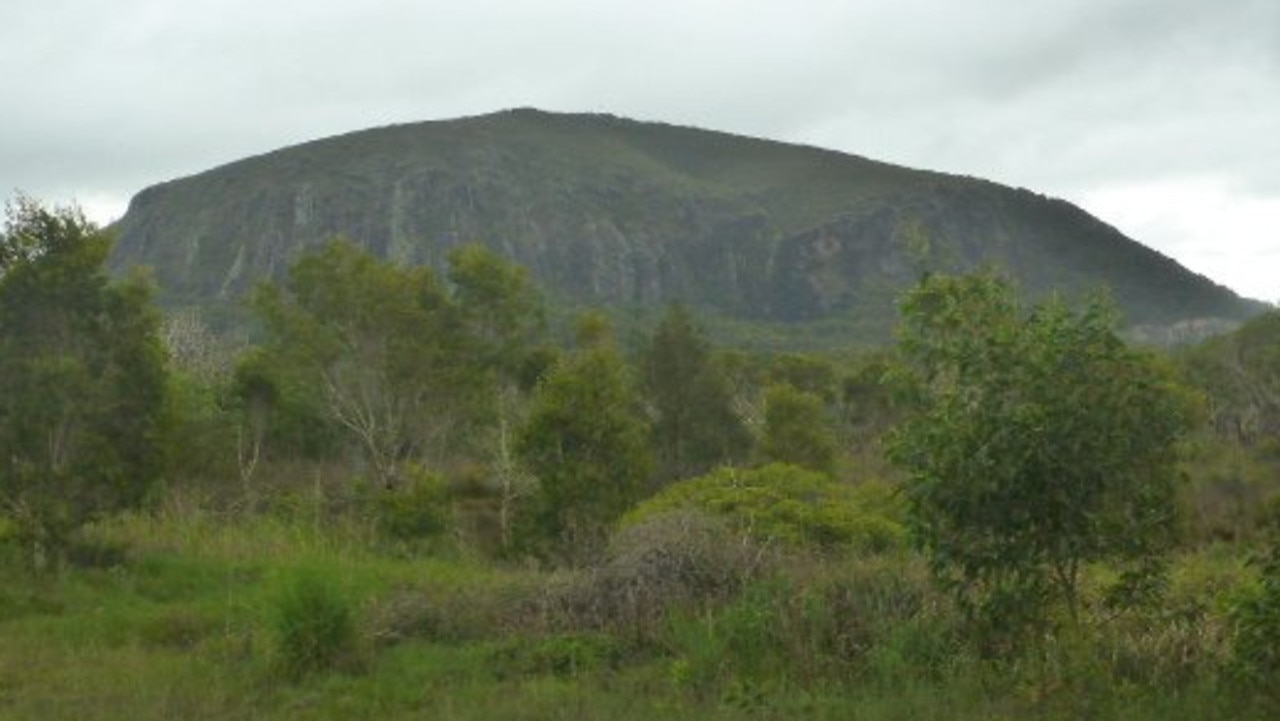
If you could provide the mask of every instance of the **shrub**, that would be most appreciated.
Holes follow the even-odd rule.
[[[369,610],[366,622],[369,636],[378,646],[389,646],[411,638],[438,643],[457,643],[504,636],[511,631],[529,630],[520,613],[541,590],[537,580],[521,577],[507,578],[496,584],[485,583],[456,588],[439,587],[402,589],[376,601]]]
[[[1055,298],[1025,310],[1010,283],[991,275],[962,277],[929,276],[903,299],[899,338],[903,363],[896,373],[917,409],[889,438],[890,457],[909,473],[902,490],[909,503],[911,529],[928,555],[937,580],[969,616],[1000,635],[1029,638],[1061,605],[1075,621],[1080,617],[1083,571],[1092,563],[1108,560],[1143,566],[1162,556],[1175,536],[1175,494],[1181,482],[1180,442],[1194,425],[1199,408],[1198,395],[1180,385],[1168,364],[1152,353],[1129,348],[1116,334],[1117,314],[1107,301],[1097,299],[1078,310]]]
[[[787,639],[785,623],[789,599],[793,596],[792,589],[776,582],[756,584],[732,603],[713,615],[673,617],[670,626],[670,642],[677,656],[672,668],[673,681],[703,697],[718,690],[722,700],[740,706],[757,706],[762,699],[760,691],[763,686],[784,682],[794,669],[791,662],[796,660],[788,647],[794,639]]]
[[[729,600],[750,580],[759,577],[771,561],[758,546],[732,531],[720,520],[695,511],[675,510],[656,514],[627,526],[614,536],[603,564],[566,576],[560,576],[548,584],[532,610],[536,615],[532,622],[552,631],[575,630],[611,630],[633,636],[638,641],[654,641],[663,621],[672,611],[706,608]]]
[[[803,391],[785,383],[771,386],[765,392],[765,422],[759,450],[762,457],[770,461],[792,464],[831,476],[835,475],[839,450],[824,401],[820,396]]]
[[[897,502],[889,488],[876,482],[853,486],[840,483],[821,473],[783,464],[771,464],[754,469],[723,468],[705,476],[674,484],[630,512],[621,522],[624,528],[673,509],[688,508],[725,519],[732,527],[766,543],[780,543],[789,547],[810,546],[848,548],[861,551],[879,551],[904,545],[906,537]]]
[[[399,541],[412,541],[432,538],[446,531],[451,524],[448,491],[444,476],[416,467],[408,469],[406,483],[400,486],[375,490],[378,530],[389,539]]]
[[[353,605],[335,580],[316,569],[300,569],[284,579],[273,600],[271,621],[279,667],[286,675],[297,678],[311,672],[332,669],[350,663],[355,659],[356,638]]]
[[[1235,676],[1249,686],[1263,691],[1269,701],[1280,704],[1280,528],[1273,527],[1269,545],[1252,562],[1259,572],[1259,585],[1236,602],[1230,614],[1235,626],[1235,634],[1231,667]]]

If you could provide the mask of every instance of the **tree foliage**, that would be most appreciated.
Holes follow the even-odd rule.
[[[760,455],[767,461],[791,464],[832,476],[836,473],[838,449],[825,404],[819,396],[796,388],[782,382],[768,387],[765,394],[765,419],[763,436],[760,442]]]
[[[517,506],[532,494],[533,481],[515,456],[514,431],[521,424],[527,405],[527,396],[545,370],[547,350],[539,344],[546,320],[542,300],[524,268],[507,261],[483,246],[469,245],[456,248],[449,255],[449,278],[470,344],[474,367],[483,374],[490,391],[481,395],[489,411],[485,447],[491,477],[496,481],[500,546],[510,548]]]
[[[517,453],[539,482],[540,529],[570,555],[586,554],[601,547],[607,527],[637,500],[652,469],[650,428],[641,411],[638,396],[629,369],[598,323],[590,322],[583,336],[587,344],[557,365],[537,388],[530,414],[517,439]]]
[[[818,397],[824,402],[831,402],[836,398],[837,372],[833,362],[819,355],[789,352],[773,358],[768,371],[768,380],[775,385],[785,384]]]
[[[466,353],[466,341],[455,309],[437,276],[430,268],[407,268],[381,261],[347,241],[336,240],[302,259],[291,269],[287,286],[263,285],[253,302],[270,335],[265,366],[294,375],[294,380],[321,397],[327,414],[357,442],[376,482],[389,488],[399,483],[402,464],[438,454],[465,429],[478,380]]]
[[[895,425],[900,416],[890,384],[885,380],[890,374],[894,361],[887,351],[877,351],[857,359],[842,378],[837,406],[842,427],[855,444],[867,445]]]
[[[661,480],[667,481],[702,473],[717,465],[741,459],[749,449],[751,438],[742,421],[733,410],[731,393],[727,378],[712,361],[709,344],[687,309],[677,304],[668,308],[650,340],[641,360],[645,390],[655,412],[654,437]]]
[[[541,299],[525,268],[509,262],[484,246],[472,244],[454,248],[449,255],[448,279],[451,285],[451,298],[456,303],[467,334],[472,339],[471,352],[480,365],[493,369],[505,377],[515,380],[544,329],[545,313]]]
[[[929,277],[905,298],[899,330],[905,378],[915,393],[917,412],[894,433],[891,454],[910,474],[904,490],[912,508],[914,529],[929,555],[934,571],[967,610],[1001,623],[1039,613],[1056,599],[1077,611],[1081,568],[1087,563],[1104,559],[1140,561],[1157,556],[1169,539],[1174,519],[1178,442],[1192,421],[1196,400],[1175,383],[1169,370],[1153,356],[1127,347],[1113,332],[1115,317],[1107,303],[1096,300],[1077,313],[1055,299],[1023,312],[1012,286],[993,276]]]
[[[166,372],[164,350],[158,335],[159,319],[151,304],[150,284],[140,276],[121,284],[110,283],[104,269],[110,238],[74,208],[49,209],[21,197],[9,207],[0,252],[0,502],[4,511],[34,546],[56,552],[75,529],[103,513],[139,503],[157,478],[163,465],[160,444]]]

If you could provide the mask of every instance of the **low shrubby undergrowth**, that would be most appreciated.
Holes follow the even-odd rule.
[[[269,623],[273,638],[274,659],[279,669],[287,676],[296,678],[309,673],[354,666],[357,662],[356,609],[346,589],[342,588],[341,583],[322,569],[305,567],[293,570],[280,579],[272,595],[269,610]]]
[[[682,506],[634,515],[614,533],[602,559],[589,566],[553,569],[487,560],[457,548],[390,545],[377,530],[336,516],[317,526],[307,514],[210,514],[172,505],[157,513],[125,516],[93,528],[84,542],[115,550],[54,577],[30,578],[18,559],[7,559],[0,591],[0,700],[14,718],[326,718],[355,716],[469,718],[850,718],[1151,718],[1268,717],[1270,601],[1266,562],[1244,565],[1233,547],[1213,547],[1176,557],[1162,595],[1119,610],[1104,603],[1109,570],[1094,568],[1078,622],[1061,615],[1013,649],[979,643],[967,621],[932,584],[923,557],[901,546],[800,546],[752,533],[733,516]]]
[[[707,475],[673,484],[629,513],[622,521],[624,527],[656,514],[675,509],[689,508],[722,518],[734,528],[765,544],[774,544],[796,548],[814,548],[877,552],[901,547],[907,544],[901,505],[887,486],[873,481],[852,485],[836,481],[822,473],[784,464],[771,464],[758,468],[722,468]]]

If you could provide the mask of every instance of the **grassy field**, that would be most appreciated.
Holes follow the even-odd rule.
[[[1230,685],[1222,671],[1229,651],[1225,607],[1253,581],[1236,548],[1214,547],[1179,557],[1161,610],[1109,618],[1099,604],[1077,632],[1056,634],[1014,654],[985,654],[966,639],[950,609],[930,587],[919,559],[902,550],[880,555],[772,558],[715,590],[618,606],[616,589],[643,594],[645,570],[623,565],[555,572],[477,558],[449,544],[416,549],[379,540],[357,521],[283,513],[224,516],[178,505],[128,516],[91,528],[90,540],[60,572],[32,573],[12,546],[5,550],[0,587],[0,719],[39,719],[654,719],[804,718],[809,719],[1117,718],[1186,719],[1269,717],[1267,706]]]

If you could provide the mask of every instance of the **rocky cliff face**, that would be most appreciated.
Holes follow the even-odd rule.
[[[482,241],[531,269],[554,295],[582,302],[647,305],[675,299],[751,320],[805,321],[847,315],[885,321],[893,317],[893,296],[925,270],[967,269],[990,263],[1005,268],[1033,292],[1110,287],[1131,321],[1162,324],[1207,317],[1240,318],[1258,309],[1066,203],[981,181],[895,167],[852,156],[698,130],[594,116],[513,111],[470,119],[382,128],[292,147],[149,188],[135,197],[120,224],[114,266],[151,265],[169,302],[198,303],[236,297],[262,278],[279,277],[303,250],[341,234],[390,259],[440,266],[450,246]]]

